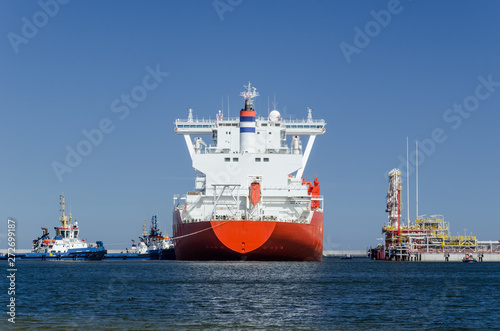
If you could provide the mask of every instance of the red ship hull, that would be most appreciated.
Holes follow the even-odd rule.
[[[323,245],[323,213],[315,210],[310,224],[264,221],[233,220],[229,221],[214,221],[187,223],[183,223],[179,211],[174,211],[173,218],[173,229],[176,259],[181,260],[237,260],[260,261],[322,261]]]

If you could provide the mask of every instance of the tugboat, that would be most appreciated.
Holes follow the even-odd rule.
[[[144,231],[143,236],[139,237],[140,241],[138,246],[133,239],[131,249],[126,248],[126,252],[118,253],[110,253],[106,254],[105,259],[121,259],[125,260],[128,259],[151,260],[175,260],[174,246],[168,236],[163,236],[158,226],[157,215],[153,215],[152,217],[149,235],[146,230],[146,224],[144,221]]]
[[[467,263],[476,263],[477,261],[473,256],[472,254],[466,254],[464,258],[463,257],[462,262]]]
[[[62,214],[60,218],[61,226],[55,228],[56,234],[54,238],[50,238],[47,228],[42,227],[43,232],[41,236],[33,240],[33,247],[31,253],[17,253],[13,256],[18,259],[43,260],[102,260],[107,251],[104,247],[102,241],[97,241],[95,245],[86,243],[84,239],[79,239],[79,234],[80,230],[76,221],[72,221],[71,212],[69,218],[65,215],[65,196],[60,194],[60,202]]]
[[[157,215],[153,215],[151,221],[150,231],[149,235],[145,234],[141,239],[141,244],[144,243],[148,247],[148,251],[151,255],[151,259],[158,260],[175,259],[174,248],[173,244],[170,240],[168,236],[163,236],[158,226]]]

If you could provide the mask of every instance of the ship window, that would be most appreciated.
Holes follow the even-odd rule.
[[[269,132],[269,134],[272,134],[272,132]]]
[[[240,160],[237,158],[233,158],[233,162],[237,162]]]
[[[225,158],[224,161],[226,162],[230,162],[230,158]]]
[[[261,158],[255,158],[255,162],[261,162]]]
[[[269,162],[269,158],[264,158],[263,162],[264,161],[265,162]]]
[[[262,123],[261,126],[267,126],[267,123]]]
[[[74,237],[77,238],[78,236],[78,231],[74,231]]]

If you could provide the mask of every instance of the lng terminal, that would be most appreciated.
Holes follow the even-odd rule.
[[[409,261],[476,262],[500,262],[500,241],[483,241],[477,240],[476,236],[466,234],[454,236],[450,235],[450,225],[442,215],[419,216],[411,223],[408,216],[406,222],[402,222],[401,215],[403,208],[402,199],[401,170],[393,169],[388,173],[389,183],[387,201],[388,222],[382,227],[382,231],[384,243],[370,249],[368,253],[373,260]]]

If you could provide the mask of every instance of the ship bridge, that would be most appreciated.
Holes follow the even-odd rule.
[[[215,119],[195,118],[192,109],[188,109],[188,119],[178,119],[174,122],[175,126],[175,132],[184,136],[189,153],[193,161],[193,167],[202,173],[217,172],[215,164],[219,163],[226,167],[225,162],[241,162],[236,154],[244,155],[245,161],[264,162],[270,161],[270,155],[282,154],[282,157],[274,157],[274,166],[282,166],[287,174],[296,173],[294,177],[301,178],[314,143],[316,136],[324,134],[326,123],[324,119],[313,119],[312,109],[307,108],[307,118],[300,120],[284,120],[278,110],[272,110],[267,117],[256,116],[256,112],[253,108],[253,99],[259,95],[249,82],[246,92],[241,93],[245,100],[245,106],[240,112],[240,117],[225,118],[221,110],[216,114]],[[309,136],[305,150],[303,150],[300,136]],[[207,144],[201,136],[211,135],[212,143]],[[220,154],[230,154],[230,157],[224,157]],[[293,138],[287,142],[289,135]]]
[[[222,119],[222,114],[220,120],[212,119],[193,119],[192,116],[193,110],[189,109],[190,118],[186,119],[178,119],[174,122],[175,126],[175,130],[178,134],[197,135],[211,135],[215,128],[227,126],[239,127],[239,117],[227,118]],[[286,128],[286,135],[320,135],[325,133],[326,122],[322,119],[318,120],[314,119],[303,119],[301,120],[281,120],[279,126]],[[256,118],[256,125],[265,126],[269,123],[269,118],[261,117]]]

